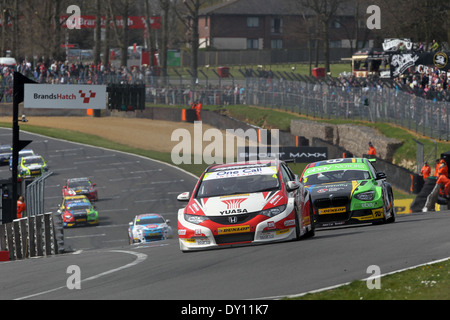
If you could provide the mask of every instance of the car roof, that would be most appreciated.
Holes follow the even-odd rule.
[[[79,195],[77,196],[68,196],[64,197],[64,199],[65,201],[70,200],[79,200],[84,199],[88,200],[88,198],[84,195]]]
[[[30,156],[22,157],[22,159],[26,160],[30,159],[39,158],[43,159],[43,157],[39,155],[32,155]]]
[[[217,164],[209,166],[205,171],[208,172],[214,171],[227,170],[235,168],[245,167],[246,168],[251,167],[272,166],[277,166],[283,161],[277,160],[257,160],[253,161],[247,161],[231,163],[223,164]]]
[[[86,177],[83,177],[79,178],[70,178],[66,180],[69,182],[84,181],[90,181],[90,179]]]
[[[146,214],[140,214],[136,216],[136,219],[144,219],[148,218],[163,217],[159,214],[148,213]]]
[[[317,166],[334,164],[345,163],[366,163],[367,158],[335,158],[337,159],[332,159],[322,160],[314,162],[308,164],[309,167]]]
[[[311,163],[310,163],[305,167],[304,172],[305,174],[307,170],[308,171],[312,171],[308,169],[310,169],[319,167],[324,166],[335,166],[334,170],[355,169],[364,169],[362,168],[369,170],[369,162],[375,162],[370,159],[364,158],[336,158],[338,159],[333,159],[323,160]],[[359,168],[355,167],[356,168],[352,168],[351,164],[358,165],[359,165]],[[347,168],[343,167],[338,167],[343,164],[345,165],[345,164],[349,165]]]

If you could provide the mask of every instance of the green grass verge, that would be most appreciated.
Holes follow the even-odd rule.
[[[316,293],[307,294],[301,297],[289,299],[290,300],[450,300],[450,261],[448,260],[443,262],[422,266],[409,270],[384,276],[379,279],[380,289],[369,289],[367,283],[374,285],[374,280],[364,281],[354,281],[349,284],[337,288]]]
[[[307,76],[310,75],[309,64],[305,63],[288,63],[286,64],[268,64],[261,66],[264,71],[282,72],[282,73],[286,72],[289,74],[293,73]],[[239,70],[240,69],[244,71],[246,68],[254,70],[256,73],[258,70],[258,65],[229,65],[230,73],[235,80],[244,80],[245,78]],[[337,64],[331,64],[330,66],[331,76],[336,77],[343,72],[352,72],[351,63],[339,63]],[[189,68],[173,67],[168,67],[168,74],[170,78],[179,78],[179,74],[184,79],[190,79],[191,75],[188,73]],[[203,73],[207,76],[209,80],[218,79],[217,74],[213,72],[216,71],[218,66],[209,66],[208,68],[200,65],[198,75],[200,79],[205,79]],[[319,64],[318,67],[324,67],[324,64]],[[311,68],[315,68],[314,62]],[[230,76],[229,80],[232,80]]]
[[[166,163],[173,164],[172,162],[170,153],[161,152],[136,148],[128,145],[121,144],[95,135],[78,132],[77,131],[56,129],[31,125],[21,126],[21,131],[24,131],[38,134],[50,137],[94,146],[139,155]],[[203,172],[207,165],[205,164],[182,164],[177,167],[199,176]],[[3,127],[11,128],[12,125],[4,122],[0,122],[0,126]]]

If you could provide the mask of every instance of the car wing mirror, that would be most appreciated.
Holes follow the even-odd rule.
[[[180,201],[189,201],[190,197],[190,193],[188,192],[184,192],[177,196],[177,200]]]
[[[376,175],[376,180],[386,179],[386,174],[383,172],[377,172]]]
[[[290,192],[291,192],[295,190],[299,189],[300,185],[297,181],[289,181],[287,184],[287,191]]]

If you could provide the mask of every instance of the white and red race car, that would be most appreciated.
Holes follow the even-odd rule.
[[[297,240],[303,237],[314,235],[315,228],[312,208],[308,191],[300,184],[298,178],[283,161],[266,160],[258,161],[215,165],[208,167],[201,176],[194,189],[192,195],[188,192],[180,194],[177,199],[181,201],[188,201],[187,207],[178,210],[178,232],[180,248],[183,252],[193,250],[201,250],[229,246],[259,244],[278,241]]]

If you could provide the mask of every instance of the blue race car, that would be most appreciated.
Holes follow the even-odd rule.
[[[133,221],[129,223],[128,234],[130,244],[142,242],[147,242],[157,240],[164,240],[173,236],[172,228],[169,225],[170,220],[164,219],[161,215],[157,214],[142,214],[136,216]]]

